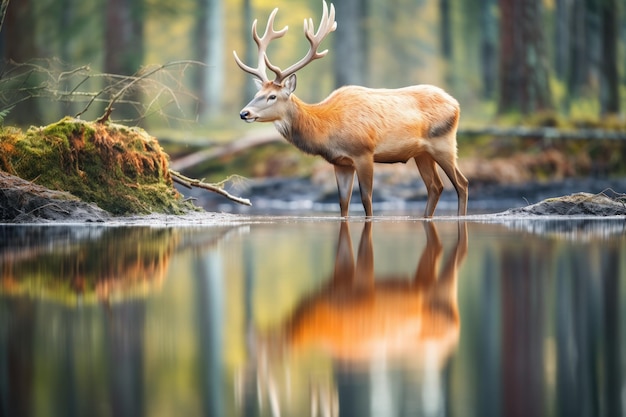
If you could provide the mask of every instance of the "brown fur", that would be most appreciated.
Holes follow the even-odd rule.
[[[459,197],[458,215],[466,215],[467,181],[456,166],[456,132],[458,125],[460,110],[458,102],[440,88],[428,85],[420,85],[398,89],[370,89],[363,87],[349,86],[338,89],[323,101],[317,104],[306,104],[292,94],[295,87],[295,74],[280,85],[270,82],[265,82],[251,103],[242,110],[241,115],[249,121],[271,121],[286,139],[304,152],[321,156],[335,166],[340,197],[341,215],[347,216],[352,186],[352,178],[355,171],[359,179],[362,201],[367,216],[372,216],[371,197],[374,162],[390,163],[407,161],[413,157],[427,186],[428,196],[425,216],[432,217],[443,186],[434,164],[440,165],[453,184]],[[276,100],[269,100],[275,94]]]

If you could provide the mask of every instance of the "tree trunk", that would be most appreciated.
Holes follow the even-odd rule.
[[[200,93],[200,101],[198,109],[199,120],[205,120],[218,114],[221,109],[222,88],[224,80],[224,36],[221,0],[199,0],[195,36],[196,60],[203,62],[206,66],[198,69],[195,86]]]
[[[543,41],[540,0],[528,0],[524,1],[510,0],[500,0],[501,19],[500,24],[500,93],[498,109],[499,114],[510,112],[519,112],[525,115],[540,111],[552,109],[552,105],[545,51]]]
[[[251,37],[250,26],[253,20],[251,0],[243,0],[242,13],[244,24],[242,27],[242,37],[244,41],[244,62],[249,63],[255,62],[255,55],[258,50]],[[246,74],[246,79],[243,94],[240,102],[242,107],[246,105],[255,94],[257,90],[253,77]]]
[[[137,72],[143,63],[144,55],[144,38],[143,34],[144,6],[143,0],[107,0],[106,5],[104,68],[106,73],[122,75],[131,75]],[[117,103],[114,114],[116,119],[136,120],[143,116],[134,105],[122,103]],[[130,101],[137,102],[141,100],[141,92],[134,90],[123,98]]]
[[[565,80],[567,77],[569,61],[570,46],[570,17],[572,5],[572,0],[556,0],[556,11],[554,17],[555,22],[554,43],[554,67],[556,75],[560,80]]]
[[[609,114],[618,114],[620,109],[618,63],[618,39],[619,35],[618,26],[617,0],[604,0],[600,2],[600,11],[602,23],[601,26],[602,57],[600,63],[600,99],[601,115],[605,116]]]
[[[6,7],[2,31],[3,47],[3,57],[5,61],[13,61],[17,63],[24,63],[38,57],[36,42],[36,32],[33,27],[34,16],[32,0],[14,0]],[[27,126],[33,124],[45,124],[37,101],[33,99],[28,99],[16,105],[9,113],[4,122]],[[19,94],[20,97],[28,95],[27,89],[35,87],[42,81],[35,76],[24,77],[24,84],[19,86],[25,92]]]
[[[484,99],[491,99],[495,96],[497,80],[497,41],[498,35],[497,20],[494,14],[495,0],[481,0],[481,14],[480,18],[481,34],[480,44],[481,66],[482,94]]]
[[[371,73],[370,69],[371,65],[370,60],[370,51],[371,47],[370,36],[371,29],[370,18],[371,0],[361,0],[361,4],[359,18],[359,28],[362,52],[362,83],[365,85],[370,85],[371,81]]]
[[[364,69],[365,65],[364,58],[364,40],[361,33],[363,27],[361,17],[365,15],[363,11],[363,0],[342,0],[335,3],[336,15],[342,17],[333,38],[334,44],[334,70],[336,87],[352,84],[363,84],[364,80]]]
[[[450,0],[439,0],[439,13],[440,45],[440,52],[442,57],[445,62],[445,81],[449,86],[453,80],[453,76],[452,72],[453,64],[452,60],[453,58],[452,26],[451,19],[451,9]]]
[[[569,109],[569,101],[573,98],[580,96],[584,87],[588,84],[590,63],[588,59],[587,46],[587,29],[585,0],[573,0],[569,23],[570,43],[567,71],[567,106]]]

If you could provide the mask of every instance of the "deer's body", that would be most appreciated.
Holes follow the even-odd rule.
[[[442,168],[456,189],[459,201],[457,214],[466,215],[468,181],[457,168],[456,134],[460,111],[458,102],[440,88],[429,85],[420,85],[396,89],[372,89],[355,86],[341,87],[319,104],[306,104],[294,95],[296,84],[295,72],[312,60],[323,57],[327,51],[317,53],[317,47],[326,34],[336,27],[332,4],[330,17],[325,3],[319,31],[314,36],[311,23],[305,22],[305,33],[312,46],[305,58],[284,71],[271,65],[265,54],[265,49],[271,40],[283,36],[286,30],[270,31],[277,9],[271,14],[264,36],[260,39],[256,33],[256,20],[253,26],[253,35],[259,47],[259,68],[253,69],[244,64],[235,56],[240,67],[259,78],[259,90],[254,99],[240,112],[240,117],[247,122],[272,122],[283,137],[304,152],[321,156],[335,167],[342,216],[347,216],[355,172],[359,180],[361,198],[367,217],[372,215],[373,166],[375,162],[389,163],[406,162],[413,158],[427,187],[428,199],[425,211],[425,217],[432,217],[443,188],[443,184],[436,169],[436,164]],[[277,74],[276,80],[270,81],[265,74],[266,65]]]
[[[445,135],[456,129],[459,115],[458,103],[441,89],[427,84],[393,90],[389,89],[372,89],[355,86],[349,86],[338,89],[323,101],[317,104],[306,104],[292,94],[289,99],[291,103],[285,115],[274,123],[280,134],[304,152],[321,156],[334,165],[354,165],[353,159],[360,157],[371,157],[374,162],[388,163],[405,162],[421,153],[443,152],[456,152],[456,141],[447,141]]]

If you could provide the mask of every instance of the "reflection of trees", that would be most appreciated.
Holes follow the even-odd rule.
[[[566,234],[567,241],[527,236],[523,243],[507,243],[500,249],[501,289],[501,362],[500,366],[502,409],[492,415],[542,415],[550,403],[550,393],[554,388],[556,415],[618,415],[622,412],[621,391],[623,380],[621,359],[620,300],[620,248],[619,240],[601,239],[604,234],[584,235],[586,242],[570,242],[571,236]]]
[[[19,299],[0,304],[0,316],[6,325],[0,327],[0,415],[7,416],[28,416],[33,414],[34,403],[32,386],[34,382],[34,366],[33,362],[34,340],[34,330],[31,324],[35,312],[30,301]]]
[[[172,253],[178,242],[171,229],[135,228],[113,228],[97,229],[81,228],[86,235],[77,239],[71,231],[55,231],[53,236],[48,239],[36,230],[32,233],[40,239],[23,236],[19,239],[24,245],[0,248],[0,268],[2,275],[0,282],[0,293],[11,294],[22,294],[53,299],[68,303],[74,303],[79,299],[83,301],[113,300],[119,298],[140,296],[161,285]]]
[[[420,408],[437,407],[440,412],[444,404],[440,384],[445,367],[458,342],[460,323],[457,299],[457,270],[467,254],[467,231],[465,222],[458,225],[458,241],[440,270],[444,249],[434,222],[424,222],[426,246],[420,258],[413,278],[408,280],[403,276],[375,276],[372,237],[373,223],[365,222],[355,263],[348,222],[341,222],[333,275],[326,285],[300,301],[294,311],[284,324],[256,342],[255,373],[259,392],[264,392],[273,414],[280,413],[282,396],[276,378],[275,363],[283,364],[291,356],[320,351],[334,360],[334,390],[327,383],[311,383],[309,396],[314,410],[321,410],[323,415],[337,414],[346,404],[350,410],[368,411],[370,395],[380,387],[371,385],[393,385],[394,392],[401,392],[401,401],[408,402],[402,406],[415,407],[415,397],[403,387],[408,379],[421,384],[424,395]],[[245,406],[249,411],[252,395],[242,394]],[[294,389],[288,386],[284,390]]]
[[[135,300],[127,300],[161,285],[172,253],[178,240],[170,229],[130,228],[49,227],[41,228],[3,228],[0,232],[4,238],[0,247],[0,294],[8,295],[0,305],[3,321],[0,325],[0,382],[0,399],[11,399],[1,410],[9,415],[32,415],[34,408],[36,359],[41,355],[49,360],[44,365],[47,372],[38,372],[39,378],[54,375],[60,379],[50,385],[52,413],[66,416],[96,414],[95,405],[110,404],[112,414],[118,416],[139,416],[143,414],[144,373],[142,357],[144,353],[145,303]],[[77,305],[78,301],[105,301],[106,318],[104,328],[86,319],[90,313],[82,309],[68,309],[44,303],[35,304],[31,298],[43,298]],[[52,342],[52,346],[39,346],[35,336]],[[48,337],[40,336],[44,328]],[[91,359],[85,363],[85,355]]]
[[[502,327],[503,335],[502,346],[503,398],[503,410],[506,415],[519,416],[540,415],[545,406],[543,395],[545,391],[543,374],[544,370],[543,364],[544,360],[542,345],[544,320],[543,313],[544,303],[541,270],[548,267],[544,261],[550,257],[543,258],[536,255],[549,249],[541,245],[534,246],[540,251],[536,252],[528,245],[505,247],[502,253]]]

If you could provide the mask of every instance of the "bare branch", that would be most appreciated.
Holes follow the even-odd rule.
[[[193,187],[202,188],[222,195],[230,200],[240,204],[250,206],[252,205],[249,199],[234,196],[229,193],[221,187],[223,183],[217,184],[212,184],[206,183],[201,180],[195,179],[190,178],[183,175],[176,171],[171,170],[170,168],[169,172],[172,176],[172,179],[176,182],[190,189]]]
[[[94,103],[106,103],[105,109],[98,119],[102,122],[108,120],[114,112],[115,104],[126,103],[136,108],[137,117],[127,122],[136,122],[150,115],[158,114],[170,120],[191,122],[193,118],[185,117],[185,110],[193,107],[187,107],[189,103],[197,102],[198,98],[184,84],[183,77],[189,68],[206,65],[200,62],[189,60],[175,61],[160,65],[147,67],[130,76],[102,73],[91,73],[91,68],[87,66],[72,68],[56,59],[47,59],[19,63],[11,62],[0,69],[0,111],[23,101],[31,99],[46,99],[61,102],[82,102],[85,106],[74,115],[79,118],[92,108]],[[148,99],[146,102],[134,99],[133,91],[142,91]]]

